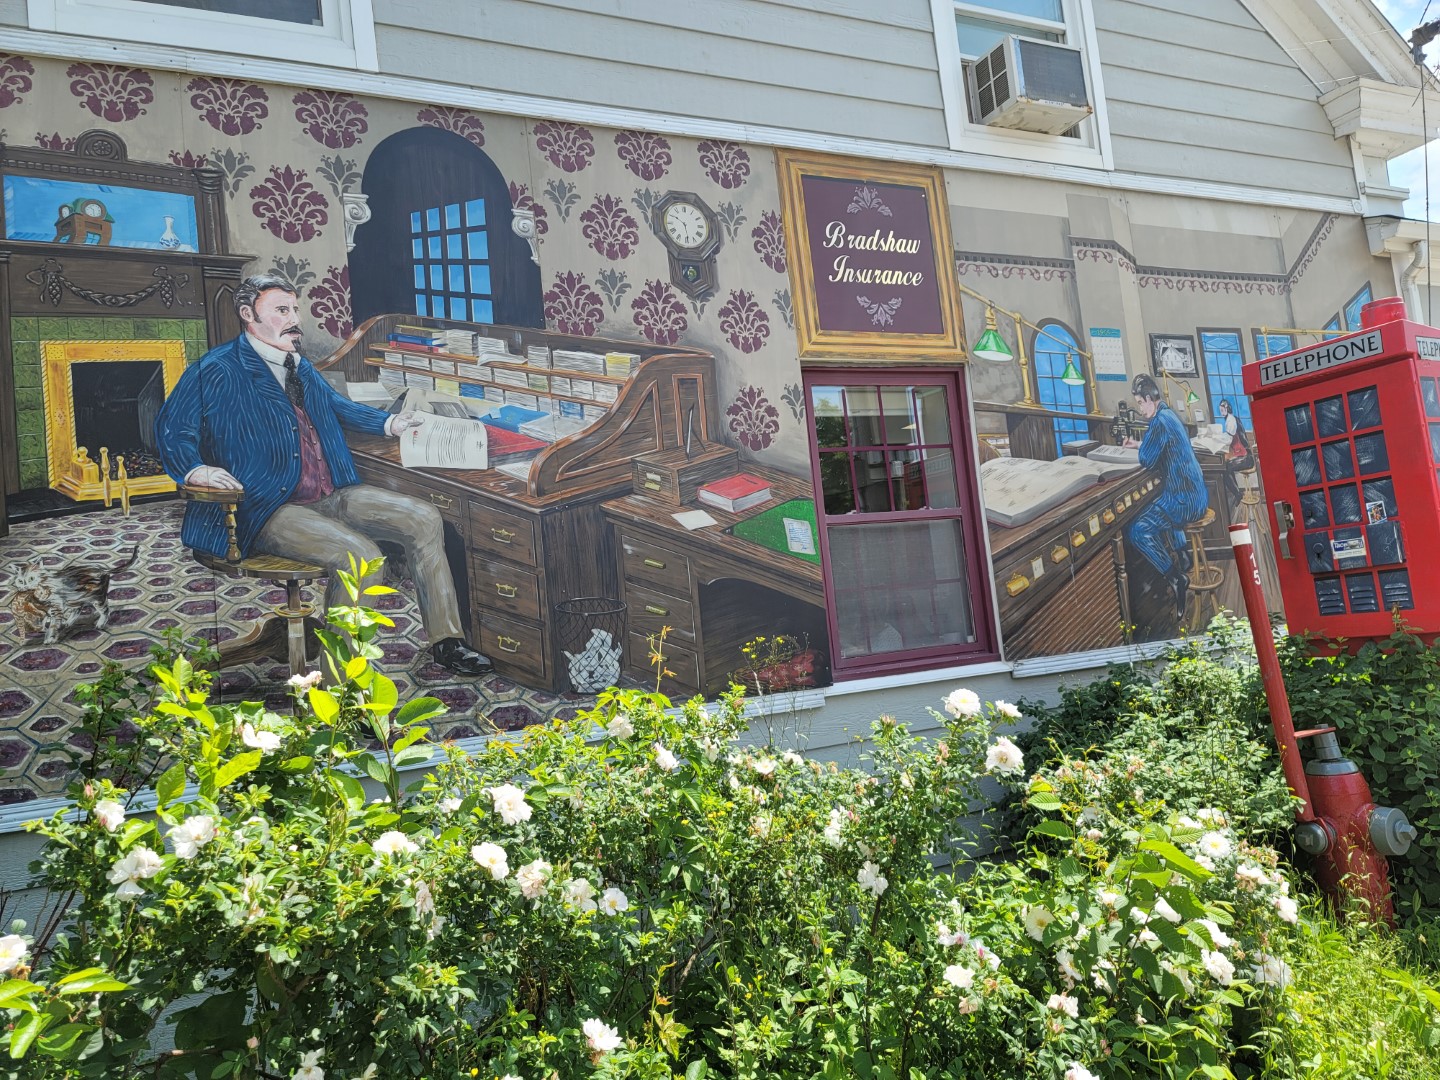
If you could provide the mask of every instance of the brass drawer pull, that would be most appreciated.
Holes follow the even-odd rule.
[[[657,569],[665,569],[666,564],[662,561],[649,558],[644,558],[643,563],[645,566]]]
[[[499,582],[495,582],[495,589],[500,596],[508,598],[515,598],[517,594],[517,587],[515,586]]]
[[[516,534],[515,532],[502,528],[491,527],[490,531],[493,539],[500,543],[511,544]]]
[[[648,604],[643,608],[646,612],[657,616],[664,617],[669,614],[668,609],[653,605]]]
[[[497,635],[496,642],[499,649],[504,652],[509,653],[514,653],[518,652],[521,645],[519,640],[503,635]]]
[[[454,509],[455,501],[453,497],[444,494],[431,492],[429,498],[433,505],[439,509],[447,511]]]
[[[662,486],[659,480],[645,479],[643,486],[646,490],[657,491],[662,490]]]

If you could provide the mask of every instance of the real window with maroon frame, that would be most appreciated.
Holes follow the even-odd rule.
[[[949,370],[806,369],[805,374],[817,514],[835,672],[840,678],[915,670],[996,656],[996,638],[985,576],[985,551],[960,374]]]

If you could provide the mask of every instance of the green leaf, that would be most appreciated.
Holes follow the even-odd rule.
[[[392,750],[397,753],[423,738],[428,734],[429,728],[422,726],[412,726],[392,744]]]
[[[327,777],[331,784],[352,809],[363,806],[366,800],[364,788],[358,780],[354,777],[336,770],[328,770]]]
[[[117,981],[101,968],[89,968],[72,973],[57,981],[54,985],[60,989],[61,996],[99,992],[118,991],[128,989],[128,984]]]
[[[332,724],[339,714],[339,705],[334,696],[327,691],[317,687],[310,690],[308,696],[310,704],[318,719],[323,723]]]
[[[45,1012],[34,1012],[23,1017],[14,1027],[11,1038],[10,1051],[12,1059],[22,1059],[40,1033],[48,1026],[52,1018]]]
[[[42,987],[26,980],[18,979],[12,979],[0,984],[0,1008],[9,1008],[27,1011],[34,1011],[34,1007],[25,999],[37,993],[42,991]]]
[[[703,1080],[708,1074],[708,1065],[705,1059],[700,1059],[693,1062],[688,1065],[684,1074],[684,1080]]]
[[[60,1056],[70,1050],[82,1035],[91,1030],[90,1026],[76,1023],[67,1023],[40,1038],[38,1044],[40,1051],[53,1056]]]
[[[423,721],[445,715],[448,711],[446,705],[441,701],[433,697],[420,697],[407,702],[400,709],[395,718],[396,725],[407,726],[418,721]]]
[[[1156,840],[1146,840],[1141,842],[1140,847],[1158,854],[1176,869],[1193,880],[1202,881],[1211,877],[1212,873],[1196,862],[1174,845],[1166,841]]]
[[[306,755],[301,755],[289,759],[282,763],[280,767],[283,772],[290,773],[302,772],[309,769],[313,763],[313,757]]]
[[[428,762],[432,756],[432,749],[428,746],[411,746],[397,752],[393,757],[393,764],[396,769],[407,768]]]
[[[1038,793],[1030,796],[1029,801],[1032,806],[1043,811],[1055,811],[1061,809],[1062,801],[1053,794],[1043,793]]]
[[[369,690],[367,708],[378,713],[387,714],[398,704],[398,691],[394,682],[384,675],[377,673]]]
[[[222,790],[238,778],[251,772],[258,766],[263,756],[261,750],[255,750],[245,753],[239,754],[223,765],[216,772],[214,781],[217,791]]]
[[[1050,818],[1041,822],[1034,828],[1033,832],[1044,835],[1066,840],[1073,838],[1073,831],[1064,823]]]
[[[345,667],[345,679],[354,679],[362,673],[368,666],[368,660],[363,656],[355,656],[348,661]]]
[[[381,761],[373,754],[366,753],[358,756],[354,761],[370,778],[383,785],[389,783],[391,772],[389,765]]]
[[[176,799],[183,791],[186,778],[185,765],[181,762],[176,762],[158,778],[155,785],[159,807],[164,808]]]
[[[185,1050],[234,1047],[242,1045],[247,1031],[245,1020],[249,996],[245,989],[212,996],[201,1003],[176,1014],[175,1043],[177,1048]]]

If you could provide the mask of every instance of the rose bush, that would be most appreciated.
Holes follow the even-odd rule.
[[[156,814],[142,814],[115,776],[98,773],[73,791],[78,811],[38,825],[48,842],[35,873],[48,888],[76,898],[64,935],[33,942],[19,928],[0,940],[0,965],[27,988],[0,992],[11,1028],[0,1039],[9,1076],[289,1077],[312,1080],[390,1077],[903,1078],[1227,1077],[1243,1071],[1245,1018],[1279,1016],[1297,910],[1279,859],[1217,807],[1178,810],[1143,792],[1116,761],[1060,758],[1034,773],[1018,744],[992,730],[1019,717],[1018,708],[958,689],[926,721],[928,739],[888,716],[875,723],[864,770],[818,764],[782,747],[749,746],[740,695],[673,708],[659,695],[610,690],[579,718],[494,737],[479,754],[427,743],[424,723],[444,708],[431,698],[400,704],[393,683],[375,668],[385,617],[362,606],[355,582],[373,566],[346,577],[353,603],[330,612],[326,680],[294,679],[291,710],[210,703],[207,676],[181,657],[154,669],[155,701],[135,718],[144,752],[127,752],[125,776],[155,774]],[[978,860],[960,823],[980,803],[986,777],[1015,786],[1034,825],[1001,860]]]

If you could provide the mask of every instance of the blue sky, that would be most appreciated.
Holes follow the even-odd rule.
[[[1390,174],[1394,184],[1411,188],[1412,197],[1406,204],[1406,216],[1421,219],[1425,216],[1424,186],[1425,148],[1420,148],[1390,162]],[[1407,39],[1410,33],[1420,22],[1423,14],[1426,19],[1440,18],[1440,0],[1381,0],[1373,0],[1376,6]],[[1431,217],[1440,221],[1440,146],[1430,146]],[[1427,61],[1433,71],[1440,62],[1440,38],[1427,47]]]

